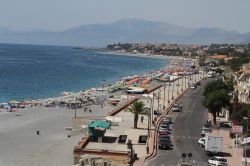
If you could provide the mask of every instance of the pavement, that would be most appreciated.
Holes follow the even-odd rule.
[[[218,136],[222,136],[223,138],[223,152],[226,154],[225,157],[226,158],[228,162],[228,166],[239,166],[241,165],[241,161],[243,152],[243,149],[239,143],[237,146],[237,148],[235,144],[234,146],[234,140],[230,138],[229,134],[231,129],[229,128],[225,128],[221,127],[213,126],[213,130],[211,134],[212,135]],[[228,120],[224,117],[217,117],[217,123],[224,121],[226,121]],[[212,116],[209,112],[208,117],[211,121],[212,120]]]

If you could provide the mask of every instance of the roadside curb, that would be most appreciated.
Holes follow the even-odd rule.
[[[159,129],[159,127],[163,117],[169,113],[175,102],[176,102],[191,88],[189,87],[185,90],[174,99],[168,108],[164,111],[163,115],[160,116],[156,123],[156,126],[155,131],[158,131]],[[146,157],[145,156],[144,162],[145,164],[145,161],[150,160],[155,157],[157,152],[157,146],[156,148],[157,141],[156,143],[157,137],[156,139],[157,135],[156,132],[155,132],[153,140],[154,145],[153,148],[153,152]]]

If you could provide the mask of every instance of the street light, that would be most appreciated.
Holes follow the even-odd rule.
[[[177,95],[179,95],[179,76],[177,79]]]
[[[247,141],[248,127],[248,122],[249,118],[247,117],[243,117],[243,119],[247,121],[247,130],[245,136],[245,146],[244,150],[245,156],[245,166],[247,166],[247,153],[246,155],[247,149]]]
[[[170,103],[170,90],[171,84],[169,80],[169,82],[168,95],[168,103]]]
[[[172,87],[172,101],[174,98],[174,82],[173,80]]]
[[[181,91],[183,91],[183,82],[184,76],[182,74],[182,84],[181,88],[182,86]]]
[[[165,92],[166,88],[166,82],[164,85],[164,94],[163,105],[162,103],[163,107],[163,112],[165,108],[165,100],[166,90]]]
[[[158,103],[157,106],[158,104],[157,111],[157,117],[160,112],[159,105],[160,107],[160,99],[159,101],[160,97],[161,91],[159,87],[158,94],[158,101],[157,99]]]
[[[129,149],[128,156],[128,162],[129,166],[132,166],[134,161],[137,159],[138,159],[137,156],[138,155],[134,153],[133,145],[131,140],[128,140],[127,145],[127,149]]]

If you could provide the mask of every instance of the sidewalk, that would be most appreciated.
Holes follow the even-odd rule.
[[[239,144],[237,148],[234,146],[234,142],[233,139],[230,138],[229,133],[231,129],[229,128],[218,128],[217,126],[213,126],[213,130],[211,134],[211,135],[215,135],[218,136],[218,135],[223,137],[223,151],[226,155],[225,158],[226,158],[228,162],[228,166],[240,166],[241,164],[241,160],[243,152],[243,150]],[[217,123],[224,121],[227,121],[227,119],[223,117],[217,117]],[[210,112],[208,115],[208,119],[212,120],[212,116]]]

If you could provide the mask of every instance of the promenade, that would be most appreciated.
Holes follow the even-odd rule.
[[[177,99],[181,97],[189,87],[189,85],[191,85],[199,80],[204,78],[205,75],[201,74],[196,74],[192,76],[181,77],[180,79],[170,83],[166,83],[160,88],[151,94],[152,95],[157,96],[157,98],[154,103],[154,110],[158,110],[158,106],[160,111],[162,115],[163,114],[168,113],[165,111],[169,110],[169,108],[176,100]],[[156,148],[156,143],[155,141],[157,134],[154,127],[153,126],[149,139],[149,154],[147,154],[145,150],[139,151],[137,152],[141,154],[142,154],[143,157],[139,158],[134,164],[136,166],[140,166],[144,164],[145,159],[151,156],[153,157],[155,153]],[[161,116],[155,116],[152,118],[157,117],[157,120],[159,120]],[[165,110],[163,110],[163,106],[165,106]],[[158,97],[159,94],[159,99]]]

